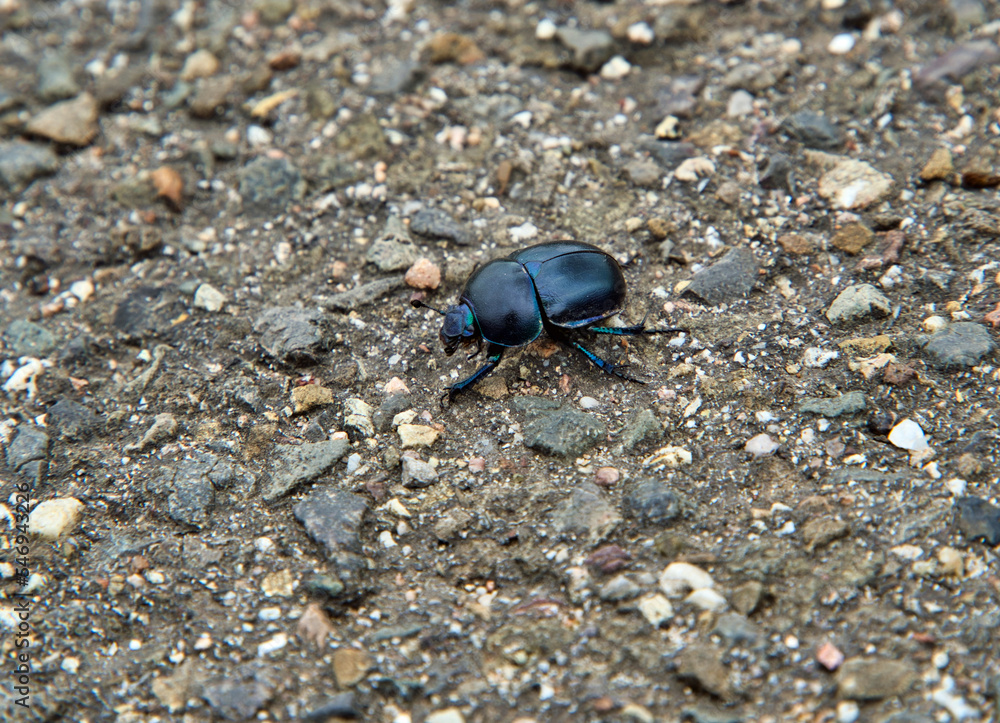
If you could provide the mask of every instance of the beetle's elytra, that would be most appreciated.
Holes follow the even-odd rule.
[[[643,323],[626,327],[595,327],[590,325],[623,311],[626,298],[626,283],[619,264],[613,257],[593,245],[571,241],[556,241],[535,245],[490,262],[474,271],[467,281],[457,304],[442,312],[419,301],[414,301],[413,306],[430,308],[445,316],[440,334],[446,353],[451,356],[460,344],[476,344],[477,349],[469,358],[476,356],[486,342],[487,363],[470,376],[451,386],[448,391],[450,399],[488,374],[497,366],[506,348],[523,346],[535,340],[544,329],[551,337],[580,351],[593,363],[606,372],[631,381],[640,382],[568,338],[563,331],[587,327],[590,332],[620,335],[637,335],[683,331],[679,329],[646,329]]]

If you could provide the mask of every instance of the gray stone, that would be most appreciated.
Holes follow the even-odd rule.
[[[0,143],[0,182],[10,193],[18,193],[36,179],[55,174],[59,167],[59,160],[50,147],[22,141]]]
[[[364,305],[372,303],[378,299],[404,285],[404,276],[396,276],[388,278],[376,280],[347,291],[335,295],[326,300],[324,304],[327,308],[339,311],[350,311]]]
[[[595,485],[589,483],[574,490],[569,497],[557,506],[552,515],[552,526],[560,536],[587,539],[589,544],[595,544],[608,536],[620,523],[622,518],[615,508]]]
[[[935,366],[945,369],[974,366],[997,347],[989,331],[984,325],[971,322],[960,322],[951,324],[940,331],[921,340],[925,352],[931,359]]]
[[[327,487],[323,487],[314,491],[294,507],[294,515],[304,526],[311,537],[325,547],[331,556],[344,552],[358,553],[362,550],[359,534],[363,518],[368,507],[365,501],[356,495]]]
[[[283,447],[275,453],[269,482],[263,496],[265,500],[272,501],[282,496],[304,482],[311,481],[330,470],[349,449],[348,439],[338,438],[328,441]]]
[[[372,418],[374,424],[377,431],[382,432],[390,431],[393,420],[396,415],[412,407],[412,402],[410,398],[407,394],[402,393],[391,395],[384,400],[377,410],[373,413]]]
[[[853,414],[866,410],[866,399],[862,391],[853,391],[842,395],[836,398],[808,398],[802,401],[799,406],[799,411],[803,413],[811,413],[830,418],[846,414]]]
[[[259,335],[259,343],[269,354],[286,363],[293,364],[306,364],[315,363],[317,357],[326,350],[326,342],[320,325],[324,317],[323,312],[319,309],[304,309],[297,307],[273,307],[261,313],[254,322],[254,332]]]
[[[25,129],[30,134],[44,137],[57,143],[79,146],[86,146],[97,136],[99,129],[97,121],[99,112],[96,100],[87,92],[73,99],[59,102],[42,110],[29,121]]]
[[[868,658],[866,659],[849,659],[838,669],[837,676],[838,692],[841,697],[857,700],[878,700],[889,697],[901,695],[908,690],[916,678],[915,672],[909,663],[881,658]]]
[[[822,150],[832,151],[841,147],[844,142],[843,134],[824,114],[804,110],[793,114],[787,118],[782,125],[782,129],[790,136],[807,147]]]
[[[201,696],[215,713],[228,720],[237,721],[255,720],[257,711],[273,697],[274,686],[265,676],[250,674],[245,675],[229,676],[210,679],[202,685]]]
[[[826,316],[831,323],[846,323],[874,316],[886,316],[891,312],[892,306],[890,300],[876,288],[870,284],[857,284],[848,287],[837,296],[826,312]]]
[[[37,93],[40,99],[47,103],[58,101],[73,97],[81,91],[73,76],[73,68],[64,56],[53,54],[46,54],[39,64],[38,72],[39,76]]]
[[[366,90],[369,95],[395,95],[410,90],[423,75],[419,64],[410,59],[392,58],[385,58],[381,67],[373,76]]]
[[[356,706],[353,692],[347,691],[333,696],[327,700],[313,707],[307,712],[303,713],[301,720],[307,723],[325,723],[331,719],[356,719],[362,717]]]
[[[194,94],[189,101],[190,110],[192,115],[199,118],[212,119],[222,112],[229,103],[231,94],[235,85],[234,79],[230,76],[219,76],[199,79],[196,84]],[[174,91],[180,93],[184,87],[189,85],[185,82],[179,82]],[[261,160],[280,160],[278,159],[257,159]],[[283,161],[287,163],[287,159],[279,159]],[[183,96],[187,99],[187,93]]]
[[[684,648],[678,656],[677,667],[677,674],[679,678],[719,698],[728,699],[733,692],[728,670],[721,661],[721,652],[716,647],[700,644],[695,644]]]
[[[783,190],[789,193],[793,192],[795,167],[790,157],[782,153],[772,153],[766,157],[764,164],[758,175],[758,182],[761,188],[768,189]]]
[[[922,66],[914,75],[914,86],[926,94],[936,96],[940,94],[943,98],[943,91],[948,84],[959,81],[963,77],[978,68],[990,65],[1000,59],[1000,47],[988,39],[983,39],[958,44]]]
[[[579,411],[568,405],[561,405],[555,401],[531,397],[523,397],[514,400],[514,405],[525,413],[528,420],[524,427],[524,442],[527,447],[545,453],[568,458],[578,457],[606,437],[606,428],[592,415]]]
[[[39,462],[43,463],[47,459],[49,447],[49,437],[43,429],[33,425],[23,424],[18,427],[13,440],[7,445],[6,454],[6,460],[9,467],[16,471],[21,471],[23,467],[31,463]]]
[[[727,252],[719,261],[695,274],[684,293],[692,295],[713,306],[734,301],[747,295],[756,283],[758,272],[758,264],[752,252],[744,248],[734,248]]]
[[[642,587],[625,574],[619,574],[607,581],[598,591],[598,597],[605,602],[618,602],[633,599],[642,593]]]
[[[653,161],[645,160],[635,160],[625,165],[623,169],[624,173],[636,186],[645,187],[654,187],[658,185],[662,177],[662,171],[659,165]]]
[[[436,467],[420,459],[409,456],[403,456],[401,459],[402,470],[401,477],[401,481],[404,487],[415,489],[428,487],[438,481],[438,473]]]
[[[657,479],[646,479],[631,486],[626,493],[624,499],[624,507],[627,515],[641,523],[662,526],[680,517],[681,513],[681,504],[675,492],[669,488],[663,480]]]
[[[683,118],[691,116],[697,104],[697,99],[706,82],[703,77],[690,75],[691,76],[679,76],[668,80],[665,85],[656,92],[657,105],[655,116],[661,118],[671,115]]]
[[[728,613],[720,616],[716,622],[712,632],[722,638],[731,645],[752,646],[760,639],[760,632],[757,627],[742,615],[732,613]]]
[[[3,333],[3,342],[15,356],[46,357],[56,346],[56,336],[40,325],[24,319],[17,319],[11,323]]]
[[[239,190],[243,200],[244,209],[265,215],[269,215],[283,212],[290,204],[303,198],[306,191],[306,183],[298,169],[286,158],[276,158],[260,157],[249,163],[242,171]]]
[[[397,271],[409,268],[417,259],[418,253],[404,229],[398,228],[390,220],[385,231],[371,245],[366,254],[366,260],[378,267],[380,271],[387,272]]]
[[[957,499],[955,503],[957,526],[966,538],[971,540],[980,539],[992,546],[1000,545],[1000,508],[993,505],[986,499],[972,496],[965,496]]]
[[[681,720],[693,723],[741,723],[745,720],[738,712],[720,709],[706,704],[698,704],[683,708],[681,712]]]
[[[75,401],[63,398],[48,408],[48,425],[57,431],[60,437],[71,440],[86,440],[100,425],[101,420],[95,412],[88,407]]]
[[[653,412],[649,409],[644,409],[633,414],[626,423],[620,435],[622,447],[626,450],[631,450],[640,443],[649,440],[658,440],[663,434],[663,428]]]
[[[127,340],[135,340],[147,337],[155,336],[171,327],[172,322],[182,314],[187,312],[187,305],[174,287],[170,286],[152,287],[142,286],[129,293],[117,306],[111,322]]]
[[[428,238],[453,241],[459,245],[469,245],[474,239],[473,234],[462,224],[456,221],[447,213],[441,209],[430,207],[421,210],[415,214],[411,221],[410,229],[415,233]]]
[[[239,479],[247,480],[240,470],[229,461],[209,452],[192,450],[185,458],[164,467],[159,474],[148,483],[147,488],[152,494],[166,495],[168,515],[177,522],[196,528],[204,527],[209,520],[216,498],[216,491],[229,488]]]
[[[572,51],[572,59],[569,66],[583,72],[592,73],[600,69],[602,65],[614,55],[615,49],[614,39],[608,31],[563,27],[558,30],[556,37],[566,48]]]

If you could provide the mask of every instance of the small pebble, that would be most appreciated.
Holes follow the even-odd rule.
[[[599,73],[601,78],[608,80],[618,80],[628,75],[631,70],[631,65],[623,56],[614,56],[603,65]]]
[[[661,574],[659,580],[659,587],[669,596],[678,596],[688,591],[714,587],[714,582],[710,574],[693,564],[682,562],[675,562],[668,565]]]
[[[599,468],[595,474],[595,482],[597,485],[605,488],[614,486],[620,479],[620,471],[614,467],[607,466]]]
[[[579,404],[581,408],[586,409],[592,409],[596,408],[600,406],[600,402],[596,399],[592,397],[588,396],[584,396],[579,399]]]
[[[909,419],[904,419],[895,425],[888,435],[888,439],[894,446],[911,451],[919,451],[927,449],[929,446],[923,431],[917,423]]]
[[[437,289],[441,281],[441,273],[440,268],[429,259],[425,258],[420,258],[409,268],[404,277],[405,283],[411,287],[424,290],[430,290]]]
[[[629,26],[627,30],[627,36],[630,42],[638,44],[647,45],[653,42],[655,35],[653,28],[647,22],[638,22]]]
[[[745,451],[756,456],[763,456],[771,454],[781,446],[776,442],[767,434],[763,433],[754,437],[747,441],[744,447]]]
[[[28,532],[47,540],[56,540],[64,535],[69,534],[77,526],[84,504],[74,498],[58,498],[44,501],[35,506],[29,515],[28,522]]]
[[[925,318],[922,323],[924,330],[930,333],[935,333],[944,329],[948,325],[948,321],[943,317],[936,315]]]
[[[849,33],[842,33],[835,36],[830,42],[827,49],[831,54],[838,55],[842,55],[848,53],[854,48],[856,41],[855,37]]]
[[[854,723],[858,720],[860,711],[859,705],[853,701],[845,700],[838,702],[836,710],[836,717],[837,723]]]
[[[554,39],[558,29],[555,23],[548,19],[543,19],[537,24],[535,34],[536,39],[545,41]]]

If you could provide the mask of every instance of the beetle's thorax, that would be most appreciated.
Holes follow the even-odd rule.
[[[441,329],[440,336],[447,355],[453,354],[460,344],[472,342],[477,336],[474,314],[469,306],[463,303],[449,307],[445,313],[445,317]]]

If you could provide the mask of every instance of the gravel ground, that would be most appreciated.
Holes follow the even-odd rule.
[[[990,0],[765,2],[461,2],[306,0],[112,2],[0,0],[0,397],[3,663],[5,720],[139,721],[282,720],[461,721],[889,721],[893,723],[1000,719],[1000,416],[1000,3]],[[440,350],[440,317],[410,299],[448,307],[475,265],[554,238],[595,243],[620,261],[631,289],[621,322],[685,328],[685,333],[586,343],[647,383],[607,376],[574,351],[545,338],[508,353],[496,372],[449,404],[442,392],[478,367]]]

